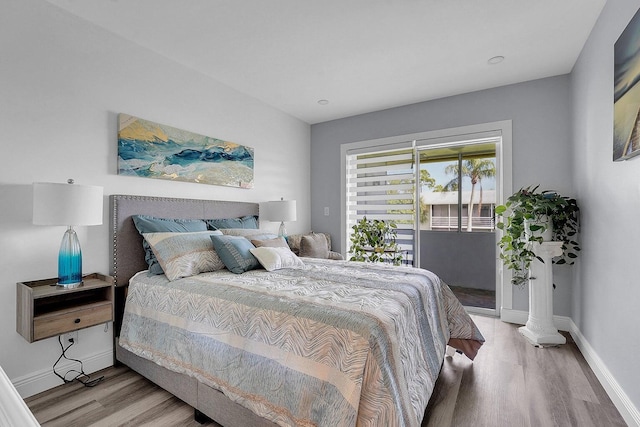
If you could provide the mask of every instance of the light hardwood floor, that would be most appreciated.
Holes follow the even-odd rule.
[[[489,427],[514,426],[548,427],[552,426],[613,427],[626,425],[568,334],[568,344],[555,348],[536,348],[527,343],[517,332],[517,326],[504,323],[494,318],[472,315],[487,341],[473,363],[458,353],[452,358],[446,358],[422,425],[432,427],[485,426]],[[79,383],[66,384],[27,399],[27,403],[42,426],[134,426],[145,425],[157,427],[170,426],[201,426],[193,418],[193,409],[125,367],[107,368],[96,375],[105,375],[105,381],[93,388],[85,388]],[[210,422],[203,425],[216,427],[216,423]]]
[[[518,325],[504,323],[495,318],[471,315],[487,341],[473,362],[459,355],[445,359],[441,373],[427,409],[423,425],[431,427],[466,426],[514,426],[549,427],[553,426],[606,427],[627,426],[570,336],[566,334],[567,344],[559,347],[537,348],[528,343],[517,331]]]

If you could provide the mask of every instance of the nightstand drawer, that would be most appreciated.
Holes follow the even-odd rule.
[[[17,305],[16,320],[16,331],[20,334],[29,342],[60,335],[69,332],[108,322],[113,320],[113,278],[98,273],[94,273],[83,277],[83,284],[74,288],[68,288],[56,286],[57,278],[17,283],[16,296]]]
[[[110,301],[102,301],[91,304],[85,305],[76,310],[69,311],[53,312],[34,318],[34,324],[33,339],[37,340],[92,326],[99,324],[108,322],[113,320],[112,305]]]

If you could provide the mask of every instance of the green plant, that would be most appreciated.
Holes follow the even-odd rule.
[[[496,216],[503,218],[496,223],[497,228],[503,231],[503,235],[498,244],[501,250],[500,257],[507,268],[513,272],[512,283],[521,286],[529,280],[529,268],[534,258],[544,261],[535,255],[533,248],[534,243],[540,243],[544,240],[541,235],[550,225],[553,232],[552,240],[563,242],[562,249],[562,255],[553,259],[554,264],[573,264],[580,247],[575,237],[579,228],[579,208],[575,199],[561,196],[557,192],[546,190],[538,192],[538,186],[521,189],[508,198],[505,204],[496,206],[495,210]]]
[[[376,220],[368,220],[365,216],[352,227],[352,233],[350,237],[351,247],[350,246],[351,261],[372,262],[388,262],[396,265],[400,265],[402,261],[402,254],[396,241],[397,236],[396,225],[393,221]]]

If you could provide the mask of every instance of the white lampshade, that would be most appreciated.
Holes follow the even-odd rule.
[[[261,213],[261,219],[268,220],[266,221],[281,222],[278,235],[287,238],[287,233],[285,223],[287,221],[296,221],[296,200],[284,200],[282,199],[278,201],[272,201],[266,202],[263,213]]]
[[[97,225],[102,224],[103,208],[103,188],[98,186],[77,185],[70,179],[67,184],[51,183],[33,183],[33,223],[37,225],[63,225],[68,227],[63,236],[58,257],[58,286],[73,288],[82,285],[82,253],[79,240],[72,226]]]
[[[281,222],[296,221],[296,200],[280,200],[278,201],[270,201],[265,204],[265,212],[261,215],[261,219],[268,220],[266,221]]]
[[[33,224],[40,225],[63,225],[67,226],[88,225],[102,225],[103,213],[103,187],[82,185],[66,183],[33,183]]]

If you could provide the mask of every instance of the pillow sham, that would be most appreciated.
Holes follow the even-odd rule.
[[[311,231],[310,233],[304,234],[295,234],[287,236],[287,241],[291,250],[298,256],[300,249],[300,245],[302,237],[306,235],[321,234],[325,236],[327,240],[327,245],[330,252],[331,250],[331,237],[329,233],[318,233]]]
[[[205,220],[206,224],[212,229],[227,229],[231,228],[244,229],[258,229],[258,222],[256,216],[245,216],[243,217],[234,218],[218,219],[209,219]]]
[[[289,249],[287,242],[282,236],[271,239],[259,239],[251,238],[251,243],[256,247],[278,247],[285,248]]]
[[[166,276],[170,281],[203,273],[223,269],[225,265],[214,250],[210,236],[219,234],[219,231],[205,231],[203,232],[176,232],[143,233],[144,238],[150,246]]]
[[[207,225],[203,220],[193,219],[181,219],[161,218],[145,215],[131,215],[136,228],[141,235],[145,233],[168,232],[192,232],[207,231]],[[143,239],[143,247],[145,251],[145,260],[148,265],[149,274],[159,275],[164,273],[162,269],[149,245],[145,239]]]
[[[236,274],[240,274],[253,269],[257,268],[259,264],[257,259],[251,253],[249,249],[256,248],[249,240],[241,236],[217,235],[213,235],[209,237],[213,243],[214,249],[228,270]]]
[[[272,271],[285,268],[297,268],[304,267],[304,263],[288,248],[280,247],[258,247],[250,250],[250,251],[257,259],[260,264],[268,271]]]
[[[327,259],[329,256],[329,248],[327,239],[325,235],[321,233],[311,233],[311,234],[302,236],[300,242],[300,247],[299,256],[304,257],[318,258]]]

